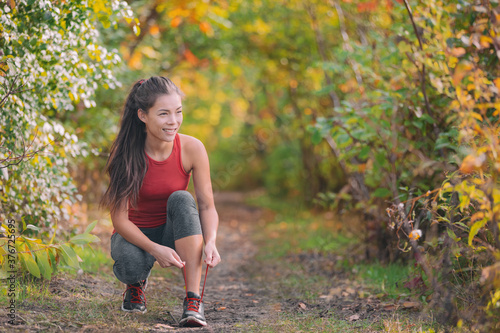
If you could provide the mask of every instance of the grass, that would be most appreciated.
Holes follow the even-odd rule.
[[[363,281],[368,286],[377,294],[382,294],[388,298],[397,298],[403,296],[408,296],[409,290],[403,286],[408,279],[411,273],[411,267],[408,265],[397,264],[392,263],[388,264],[382,264],[378,262],[373,262],[371,263],[363,263],[355,265],[354,269],[357,273],[358,278]]]
[[[91,273],[95,272],[99,274],[107,274],[111,273],[111,269],[113,265],[113,261],[108,253],[103,251],[100,247],[94,247],[86,246],[84,247],[77,247],[76,252],[81,259],[83,260],[80,265],[83,271]]]

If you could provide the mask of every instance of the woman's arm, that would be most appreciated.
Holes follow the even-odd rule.
[[[128,205],[127,200],[123,200],[119,208],[115,212],[111,213],[111,218],[115,231],[121,235],[124,239],[149,253],[155,257],[161,267],[175,266],[181,268],[185,265],[179,256],[173,249],[156,243],[152,241],[134,224],[128,219],[128,214],[127,209]]]
[[[193,180],[199,211],[205,245],[205,262],[214,268],[221,260],[220,256],[216,247],[216,239],[219,220],[214,202],[212,186],[210,176],[210,171],[208,155],[202,142],[198,140],[194,140],[190,153],[193,169]]]

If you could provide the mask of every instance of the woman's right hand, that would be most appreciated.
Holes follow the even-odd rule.
[[[154,256],[161,267],[164,268],[172,266],[177,266],[175,267],[182,268],[186,263],[182,261],[180,257],[176,252],[176,251],[169,247],[158,244],[153,250],[149,253]]]

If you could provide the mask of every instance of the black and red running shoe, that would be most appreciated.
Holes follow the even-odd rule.
[[[147,279],[137,283],[133,284],[129,284],[123,294],[123,301],[121,309],[126,312],[137,312],[144,313],[147,311],[146,306],[146,299],[144,291],[146,290],[147,284]]]
[[[204,314],[204,307],[203,302],[200,296],[192,292],[188,292],[183,304],[183,314],[179,323],[180,327],[201,327],[207,325]]]

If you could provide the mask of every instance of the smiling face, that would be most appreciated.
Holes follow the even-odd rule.
[[[183,119],[181,97],[175,93],[162,95],[157,98],[155,104],[151,107],[147,113],[140,109],[138,111],[138,117],[146,124],[147,140],[155,140],[167,142],[172,142],[182,123]]]

